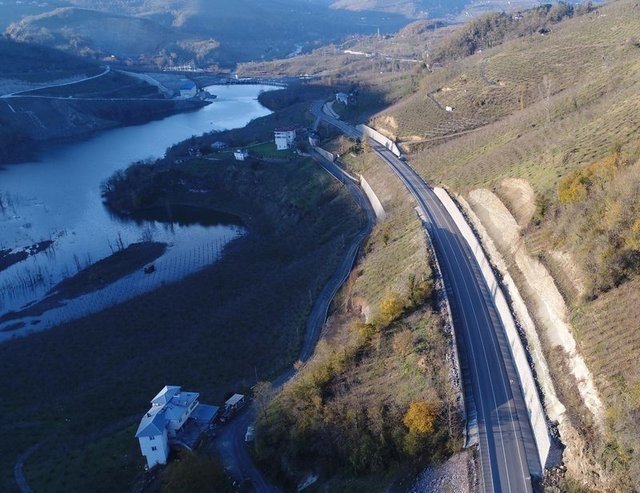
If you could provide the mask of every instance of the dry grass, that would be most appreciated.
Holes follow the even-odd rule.
[[[400,476],[413,473],[409,469],[430,460],[438,461],[449,455],[459,446],[460,422],[455,409],[455,392],[451,387],[449,365],[430,363],[448,361],[448,337],[438,313],[434,312],[429,299],[413,308],[388,325],[372,329],[382,318],[377,308],[392,294],[408,304],[410,277],[429,278],[432,274],[423,230],[413,207],[413,201],[400,182],[376,156],[365,154],[347,157],[349,169],[364,175],[380,199],[387,213],[387,220],[376,226],[351,277],[337,298],[335,311],[312,359],[271,405],[268,418],[259,423],[257,449],[259,456],[279,478],[291,482],[310,468],[320,473],[319,491],[380,491]],[[438,424],[427,448],[414,457],[404,447],[407,431],[401,419],[413,401],[434,403],[439,409]],[[407,338],[411,341],[406,346],[400,341]],[[274,446],[280,453],[273,457]],[[365,336],[363,330],[374,330]]]
[[[557,194],[559,180],[570,172],[584,168],[610,154],[613,148],[622,149],[622,155],[636,157],[640,135],[640,48],[635,38],[640,32],[640,7],[635,1],[622,0],[608,3],[587,15],[574,18],[554,26],[550,34],[515,40],[473,56],[426,76],[416,94],[379,115],[375,123],[401,139],[427,141],[409,146],[413,151],[412,162],[422,175],[433,182],[440,182],[463,194],[479,186],[496,190],[504,178],[523,178],[534,188],[538,208],[534,215],[534,223],[525,229],[527,247],[550,267],[570,304],[580,346],[609,410],[608,426],[604,438],[606,446],[596,451],[598,460],[617,481],[622,491],[638,486],[640,464],[637,448],[640,419],[640,372],[636,363],[640,357],[640,336],[637,308],[640,304],[640,280],[636,277],[591,301],[583,299],[571,279],[552,258],[551,251],[557,249],[562,226],[572,222],[571,214],[578,210],[559,206]],[[584,259],[578,255],[578,242],[566,242],[572,257],[580,261],[579,269],[588,274]],[[481,119],[491,123],[459,136],[461,129],[473,129]],[[547,213],[539,225],[539,205],[547,203]],[[560,360],[554,364],[558,381],[563,379]],[[454,111],[448,114],[441,107],[447,105],[454,106]],[[428,139],[438,135],[446,136],[441,141]]]

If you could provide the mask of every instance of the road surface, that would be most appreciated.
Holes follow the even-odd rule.
[[[449,296],[461,360],[467,369],[476,408],[479,446],[479,478],[481,492],[532,492],[531,475],[541,476],[542,472],[515,365],[489,289],[472,252],[453,220],[433,191],[409,165],[383,146],[372,141],[372,148],[386,164],[390,166],[414,196],[429,224],[429,230],[443,274]],[[322,107],[314,104],[311,111],[318,117],[341,130],[350,126],[322,112]],[[351,126],[346,135],[361,137],[360,132]]]
[[[359,248],[371,231],[375,220],[375,214],[362,190],[345,175],[339,167],[318,155],[314,155],[314,159],[347,188],[354,199],[366,214],[366,219],[359,233],[351,242],[347,251],[333,275],[327,283],[316,300],[307,321],[305,335],[299,358],[303,363],[311,357],[323,326],[331,303],[337,292],[348,277],[354,265]],[[237,481],[249,481],[257,493],[274,493],[280,491],[267,481],[253,463],[244,436],[248,426],[255,421],[255,409],[249,408],[222,427],[215,439],[214,444],[221,458],[224,467]],[[276,391],[295,375],[293,368],[278,377],[272,385]]]
[[[101,77],[109,73],[111,69],[110,66],[107,66],[104,71],[96,75],[92,76],[86,77],[82,79],[61,83],[42,86],[31,89],[25,90],[3,95],[0,95],[0,98],[7,98],[20,97],[22,94],[31,92],[37,90],[47,89],[52,88],[65,86],[72,85],[84,82]]]

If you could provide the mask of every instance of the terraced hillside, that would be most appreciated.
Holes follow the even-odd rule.
[[[572,422],[587,444],[582,453],[597,465],[574,474],[577,480],[596,489],[640,490],[640,432],[640,376],[637,366],[640,350],[637,310],[637,293],[640,270],[640,165],[640,42],[640,7],[636,2],[623,0],[609,3],[552,26],[549,30],[509,41],[438,68],[420,81],[420,90],[371,120],[379,129],[403,142],[420,173],[434,183],[441,183],[464,196],[480,187],[494,190],[516,217],[521,216],[523,206],[531,209],[528,219],[518,226],[529,254],[542,260],[555,279],[568,306],[567,321],[573,328],[579,353],[583,355],[606,408],[602,429],[591,419],[575,389],[583,385],[579,380],[567,385],[568,361],[552,339],[545,342],[552,374]],[[524,179],[534,190],[527,204],[520,203],[503,190],[506,178]],[[523,289],[524,278],[516,272],[515,280]],[[509,261],[513,252],[503,251]]]

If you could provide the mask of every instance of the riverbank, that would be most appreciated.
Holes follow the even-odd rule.
[[[154,261],[165,253],[167,247],[166,243],[150,242],[151,241],[132,244],[93,264],[81,270],[77,274],[62,281],[54,286],[43,299],[21,310],[7,313],[0,317],[0,324],[14,320],[41,315],[45,312],[60,306],[65,301],[99,290]]]
[[[29,257],[48,250],[54,243],[52,240],[45,240],[23,248],[15,250],[13,249],[6,249],[0,250],[0,272],[7,269],[12,266],[29,258]],[[2,207],[2,197],[0,197],[0,210]]]
[[[25,464],[26,476],[34,490],[117,491],[129,489],[135,476],[141,473],[141,459],[133,434],[124,426],[109,439],[90,445],[86,440],[92,433],[129,416],[143,413],[150,399],[164,384],[177,383],[201,393],[201,400],[220,404],[228,391],[247,391],[256,379],[269,379],[294,363],[313,301],[341,258],[350,239],[359,231],[363,216],[340,185],[305,158],[278,165],[195,160],[181,166],[159,166],[154,170],[167,181],[164,193],[148,204],[187,203],[215,210],[225,209],[245,219],[251,233],[229,244],[220,262],[175,284],[164,287],[97,314],[21,340],[11,341],[0,346],[0,384],[13,394],[11,399],[0,402],[0,410],[7,419],[0,429],[4,439],[0,444],[1,490],[12,491],[16,488],[9,473],[18,455],[38,441],[46,443]],[[96,458],[87,465],[76,459],[88,454]],[[58,390],[74,388],[71,393]]]
[[[34,159],[49,146],[73,143],[88,139],[106,130],[147,123],[180,113],[194,111],[211,103],[200,100],[147,99],[109,100],[96,100],[24,97],[18,97],[4,100],[7,104],[0,104],[0,164],[13,164],[27,162]]]

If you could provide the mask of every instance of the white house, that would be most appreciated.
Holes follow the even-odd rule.
[[[191,81],[188,81],[181,85],[179,90],[181,99],[187,99],[195,97],[197,93],[197,87],[195,83]]]
[[[349,97],[348,93],[340,92],[335,94],[335,98],[336,102],[346,105],[350,104],[349,103]]]
[[[281,129],[276,129],[274,133],[277,150],[285,150],[289,149],[294,145],[296,137],[296,130],[293,128],[279,128]]]
[[[159,464],[166,464],[169,452],[168,434],[163,409],[158,406],[152,406],[142,419],[138,428],[136,435],[138,439],[142,455],[145,456],[149,470]]]
[[[239,161],[243,161],[247,159],[249,156],[249,152],[243,149],[239,149],[234,151],[234,155],[235,159]]]
[[[189,442],[195,442],[202,431],[208,427],[218,413],[218,407],[200,404],[198,400],[199,394],[195,392],[185,392],[178,386],[165,386],[151,401],[151,407],[141,420],[136,435],[139,441],[141,451],[147,461],[148,468],[150,469],[159,464],[167,464],[171,442],[189,446]],[[190,419],[191,425],[186,424]]]

